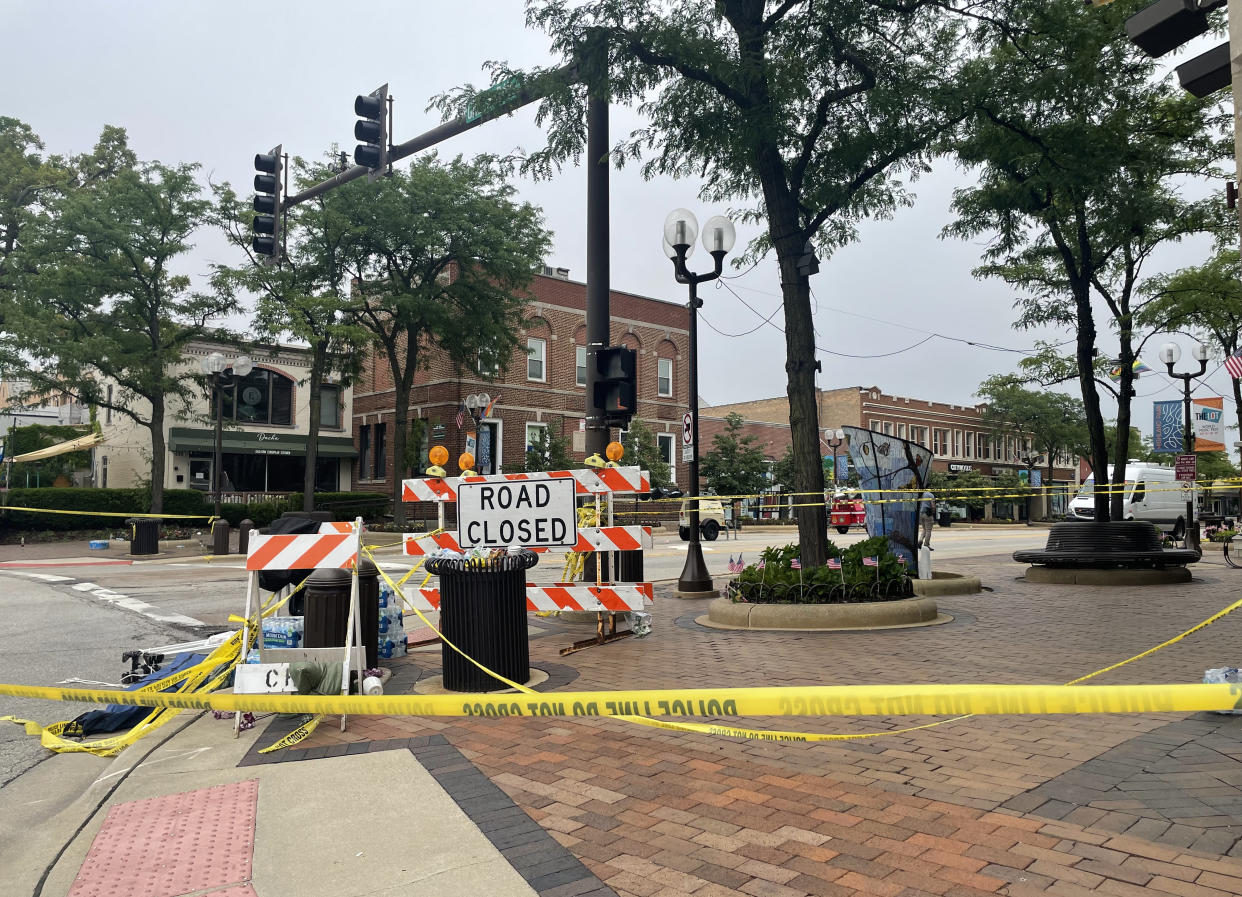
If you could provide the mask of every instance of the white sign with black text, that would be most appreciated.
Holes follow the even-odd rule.
[[[458,542],[463,549],[505,547],[516,545],[527,547],[572,547],[577,541],[576,481],[570,478],[549,480],[478,483],[461,483],[457,490],[459,527]]]

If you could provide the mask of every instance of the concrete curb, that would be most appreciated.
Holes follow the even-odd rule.
[[[1030,566],[1024,573],[1026,581],[1032,583],[1113,586],[1162,585],[1186,583],[1193,580],[1189,567],[1177,567],[1153,569],[1083,569]]]
[[[932,580],[915,579],[911,580],[915,596],[925,597],[970,594],[982,592],[982,586],[980,578],[975,576],[944,572],[933,572]]]
[[[714,599],[709,606],[706,625],[743,629],[787,630],[853,630],[930,625],[939,622],[948,622],[950,618],[939,615],[936,603],[932,598],[917,597],[890,601],[840,604],[767,604],[735,603],[726,598]]]

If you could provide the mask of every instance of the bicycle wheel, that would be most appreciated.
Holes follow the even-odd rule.
[[[1231,556],[1230,550],[1231,542],[1225,542],[1223,546],[1223,556],[1226,563],[1229,567],[1234,568],[1242,567],[1242,564],[1237,563]]]

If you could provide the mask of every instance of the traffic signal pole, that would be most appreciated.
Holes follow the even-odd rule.
[[[595,454],[602,456],[609,441],[610,432],[604,409],[595,401],[596,385],[599,375],[596,353],[610,345],[610,301],[608,111],[608,100],[592,92],[587,101],[587,225],[586,236],[587,270],[586,305],[587,344],[586,426],[585,449],[588,456]]]

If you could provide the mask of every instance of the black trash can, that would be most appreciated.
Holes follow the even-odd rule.
[[[320,568],[312,571],[306,579],[304,588],[305,602],[303,646],[309,648],[343,648],[346,641],[352,575],[348,570],[333,568]]]
[[[939,526],[944,527],[950,527],[952,520],[952,516],[950,510],[941,510],[939,513]]]
[[[131,534],[130,551],[131,555],[153,555],[158,553],[159,523],[158,518],[130,518],[125,521],[131,528]]]
[[[463,652],[490,670],[515,682],[524,683],[529,677],[529,648],[525,586],[526,571],[537,564],[538,554],[524,549],[521,553],[483,560],[435,558],[426,561],[426,570],[440,577],[440,621],[442,634]],[[444,688],[461,692],[487,692],[508,688],[506,684],[487,674],[446,644],[442,644],[442,667]]]
[[[366,669],[378,668],[379,602],[379,570],[370,559],[363,558],[359,565],[359,609],[361,620],[362,638],[366,656]]]

